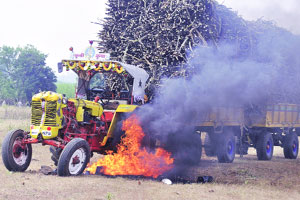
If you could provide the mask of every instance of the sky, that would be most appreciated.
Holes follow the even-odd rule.
[[[70,53],[68,49],[72,46],[75,52],[82,53],[89,44],[88,40],[98,40],[97,34],[102,27],[91,22],[97,22],[104,18],[107,0],[53,0],[49,1],[33,0],[0,0],[0,46],[6,45],[15,47],[19,46],[23,47],[27,44],[32,44],[39,50],[48,55],[46,62],[48,66],[52,67],[55,72],[57,72],[57,63],[63,59],[68,57]],[[285,28],[296,34],[300,34],[300,1],[296,0],[217,0],[218,2],[231,8],[244,18],[248,20],[254,20],[261,18],[274,21],[277,25]],[[58,80],[69,82],[74,80],[74,76],[69,71],[58,75]]]
[[[300,5],[300,0],[216,0],[221,4],[223,4],[235,11],[245,19],[248,20],[255,20],[261,18],[266,20],[270,20],[279,26],[284,28],[296,34],[300,35],[300,11],[299,13]]]
[[[69,49],[72,45],[75,53],[79,53],[84,52],[85,48],[89,46],[89,40],[97,40],[97,34],[102,26],[92,23],[103,19],[105,15],[106,1],[104,0],[87,0],[83,1],[75,0],[6,0],[0,0],[0,46],[5,45],[16,47],[19,46],[23,47],[27,44],[32,44],[43,53],[48,55],[46,62],[57,73],[57,63],[65,58],[69,58],[70,53]],[[72,72],[65,72],[59,76],[59,80],[68,81],[73,81],[75,76]]]

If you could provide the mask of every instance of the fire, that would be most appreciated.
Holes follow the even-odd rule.
[[[142,129],[136,116],[133,115],[123,122],[122,129],[125,133],[125,137],[121,138],[121,142],[117,148],[117,153],[108,152],[108,155],[100,159],[95,163],[89,166],[86,170],[91,174],[96,174],[97,167],[101,167],[100,172],[107,175],[140,175],[148,177],[152,177],[156,178],[160,175],[169,170],[173,167],[173,163],[174,159],[172,158],[170,153],[165,150],[161,148],[157,148],[153,153],[147,151],[146,148],[140,146],[143,138],[144,138],[145,134]]]

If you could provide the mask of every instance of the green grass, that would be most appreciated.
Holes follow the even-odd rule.
[[[57,88],[56,92],[61,94],[65,94],[67,96],[65,97],[71,98],[75,97],[75,89],[76,85],[77,84],[73,83],[57,82],[56,84]]]
[[[14,130],[21,129],[29,132],[30,122],[31,108],[29,107],[23,107],[11,106],[7,105],[5,106],[0,106],[0,149],[2,145],[2,141],[4,137],[9,131]]]
[[[2,118],[3,119],[10,119],[17,120],[30,119],[31,112],[31,108],[26,106],[19,107],[15,106],[5,105],[7,106],[1,106],[0,109],[0,122]]]

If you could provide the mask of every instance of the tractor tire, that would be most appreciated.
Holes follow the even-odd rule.
[[[265,132],[261,134],[260,134],[258,138],[256,146],[257,156],[258,160],[271,160],[273,155],[274,145],[273,139],[271,133]]]
[[[62,150],[63,149],[59,148],[53,146],[49,146],[51,147],[49,148],[51,153],[52,153],[51,159],[52,159],[53,162],[54,160],[54,165],[57,166],[60,155],[62,151]]]
[[[236,143],[234,134],[230,132],[225,132],[223,138],[222,136],[219,140],[217,152],[217,156],[219,163],[232,163],[235,157],[235,155]]]
[[[213,144],[212,140],[209,135],[210,134],[206,133],[204,141],[204,148],[206,156],[211,157],[216,156],[217,154],[216,148],[217,144]]]
[[[32,155],[32,149],[31,144],[22,144],[22,140],[24,137],[24,131],[22,130],[16,130],[9,132],[4,139],[2,145],[2,156],[3,162],[5,166],[9,171],[22,172],[26,170],[29,166],[31,161]]]
[[[82,174],[88,163],[89,163],[91,154],[89,145],[87,141],[81,138],[74,138],[66,145],[61,154],[59,158],[58,163],[57,174],[60,176],[76,176]]]
[[[283,144],[283,149],[285,158],[290,159],[296,159],[298,155],[299,146],[299,142],[298,137],[296,133],[289,133],[289,134],[285,136]]]

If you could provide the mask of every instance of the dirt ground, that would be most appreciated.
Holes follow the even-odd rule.
[[[128,178],[123,177],[111,178],[99,175],[83,175],[76,177],[59,177],[55,175],[44,175],[38,170],[44,165],[54,168],[53,163],[50,158],[49,147],[40,145],[33,145],[33,158],[28,170],[23,173],[14,173],[7,171],[0,158],[0,199],[67,199],[113,200],[122,199],[128,200],[137,199],[181,199],[274,199],[300,199],[300,158],[293,160],[284,159],[282,150],[279,146],[275,148],[274,156],[271,161],[258,161],[254,149],[249,150],[249,154],[241,158],[238,155],[233,163],[227,164],[222,164],[218,163],[216,158],[209,158],[204,155],[200,165],[192,169],[187,170],[190,179],[195,180],[199,176],[208,175],[213,176],[215,182],[204,184],[181,184],[167,185],[159,181],[152,180],[141,178]],[[0,147],[4,137],[8,130],[29,127],[29,120],[0,120]],[[96,160],[97,156],[92,159]]]

